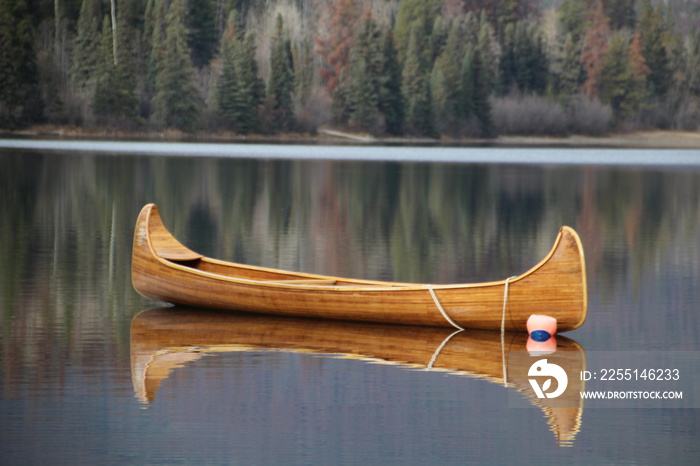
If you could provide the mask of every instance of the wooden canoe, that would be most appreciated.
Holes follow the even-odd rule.
[[[132,254],[132,283],[136,291],[147,298],[188,306],[253,312],[279,315],[430,326],[457,326],[463,328],[500,330],[505,306],[504,330],[525,330],[528,317],[533,314],[546,314],[557,318],[559,331],[573,330],[584,323],[587,309],[586,272],[582,245],[576,232],[569,227],[562,227],[549,254],[538,264],[523,274],[504,280],[472,284],[417,284],[353,279],[294,272],[227,262],[205,257],[185,247],[165,228],[155,204],[148,204],[141,211],[136,222]]]
[[[586,369],[585,351],[575,340],[556,335],[556,350],[544,356],[525,352],[528,335],[523,332],[468,330],[457,332],[453,329],[268,316],[175,307],[145,310],[135,316],[131,323],[131,357],[132,379],[136,397],[144,404],[154,403],[161,384],[174,370],[193,363],[204,355],[242,351],[277,350],[326,355],[360,360],[369,363],[394,365],[410,369],[437,371],[445,374],[485,380],[495,384],[493,390],[504,390],[504,386],[518,390],[522,395],[507,395],[539,407],[543,412],[559,446],[571,446],[581,428],[583,403],[579,393],[585,389],[579,373]],[[566,370],[569,382],[567,393],[556,399],[537,399],[528,380],[530,364],[544,357]]]

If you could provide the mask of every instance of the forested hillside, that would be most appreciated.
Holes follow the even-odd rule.
[[[0,0],[0,127],[15,129],[39,124],[129,130],[167,130],[221,132],[240,134],[313,133],[321,125],[370,134],[433,137],[489,137],[499,134],[603,134],[607,132],[655,128],[696,130],[700,122],[700,2],[689,0],[199,0]]]

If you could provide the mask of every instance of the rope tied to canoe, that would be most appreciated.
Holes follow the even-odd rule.
[[[518,276],[513,276],[505,279],[504,293],[502,313],[501,324],[501,338],[502,360],[503,370],[504,386],[507,386],[507,366],[505,356],[505,321],[507,305],[509,289],[509,284],[510,280]]]
[[[452,320],[447,313],[443,308],[438,299],[432,287],[432,285],[428,284],[427,287],[437,307],[443,316],[447,321],[449,323],[457,329],[461,331],[465,329],[461,327]]]
[[[432,367],[440,352],[453,336],[465,330],[453,321],[449,316],[441,304],[432,286],[428,283],[427,287],[438,309],[447,322],[457,329],[457,330],[447,337],[435,351],[426,369],[429,371]],[[501,340],[502,358],[504,386],[507,386],[507,367],[505,355],[505,324],[507,305],[509,293],[509,285],[511,280],[518,277],[516,276],[511,276],[505,280],[501,322]]]

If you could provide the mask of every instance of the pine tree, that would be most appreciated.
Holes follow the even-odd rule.
[[[645,97],[645,81],[648,71],[641,53],[641,46],[637,35],[630,42],[624,33],[617,33],[611,37],[608,50],[602,62],[599,74],[599,95],[602,103],[610,105],[616,118],[620,119],[633,115],[639,108]]]
[[[581,81],[581,62],[579,49],[576,45],[571,34],[568,34],[564,43],[563,50],[563,58],[561,64],[561,72],[559,76],[559,92],[564,102],[568,102],[571,98],[579,94]]]
[[[482,77],[484,81],[483,84],[488,95],[494,90],[497,84],[497,72],[499,65],[500,48],[498,43],[495,38],[494,31],[487,19],[485,11],[482,11],[479,26],[477,49]]]
[[[377,108],[378,98],[378,93],[374,81],[371,77],[371,70],[370,65],[365,57],[361,56],[354,60],[351,68],[351,72],[352,90],[351,88],[352,109],[349,122],[353,128],[363,131],[379,132],[377,128],[378,120],[378,112]]]
[[[188,44],[190,48],[192,61],[197,68],[201,68],[209,64],[209,63],[216,53],[218,40],[215,16],[215,6],[211,0],[188,0],[187,9],[186,24],[188,31]]]
[[[328,5],[328,14],[325,26],[326,33],[325,37],[316,38],[318,54],[324,62],[324,66],[319,70],[320,76],[325,82],[329,95],[333,95],[335,88],[339,85],[341,74],[350,65],[350,52],[353,45],[357,27],[362,16],[361,6],[358,0],[338,0]]]
[[[268,85],[268,98],[272,100],[273,124],[273,131],[288,131],[294,127],[294,118],[292,106],[292,93],[294,89],[294,76],[290,42],[285,30],[282,15],[278,14],[276,20],[275,32],[271,42],[270,65],[270,75]]]
[[[39,120],[42,116],[43,103],[41,99],[37,79],[37,66],[36,55],[33,48],[33,39],[34,33],[32,22],[26,2],[22,0],[2,0],[0,4],[0,126],[13,128],[22,127]]]
[[[419,26],[414,26],[410,38],[405,60],[402,71],[402,93],[408,100],[420,94],[424,84],[423,81],[424,77],[422,64],[420,59],[419,50],[421,38],[421,32]]]
[[[352,105],[351,86],[351,81],[348,69],[343,69],[337,84],[332,94],[331,113],[332,123],[335,125],[340,126],[348,124],[353,111]]]
[[[461,83],[461,65],[463,57],[462,45],[463,41],[461,31],[463,25],[457,17],[451,24],[446,43],[434,64],[431,79],[431,88],[436,118],[439,123],[438,130],[456,134],[464,120],[465,116],[460,105]]]
[[[96,68],[96,87],[93,100],[93,110],[100,123],[106,123],[113,113],[118,104],[119,96],[117,88],[117,66],[114,65],[111,23],[106,15],[103,20],[99,53]]]
[[[591,0],[584,1],[578,0],[564,0],[560,5],[557,10],[559,21],[562,27],[562,34],[565,36],[570,35],[575,44],[581,42],[586,32],[586,27],[592,2]]]
[[[381,76],[381,83],[379,100],[378,105],[379,109],[383,114],[385,119],[386,131],[392,135],[402,135],[405,116],[404,97],[401,91],[401,71],[398,63],[397,52],[394,46],[392,30],[387,29],[383,34],[383,48],[382,55],[384,58],[384,66]]]
[[[246,110],[241,108],[242,93],[237,70],[238,39],[235,27],[235,19],[232,15],[228,21],[226,29],[222,38],[221,54],[222,62],[222,70],[217,83],[217,96],[218,112],[227,126],[239,131],[242,120],[245,117],[242,111]]]
[[[439,134],[435,125],[435,116],[431,86],[427,78],[424,82],[424,89],[422,93],[423,98],[420,98],[414,102],[414,107],[412,110],[413,116],[420,115],[417,119],[420,130],[416,133],[419,135],[425,136],[433,138],[438,138]]]
[[[254,132],[260,130],[260,108],[265,98],[265,86],[263,81],[259,75],[258,64],[256,58],[256,36],[251,32],[247,32],[240,44],[241,46],[237,68],[242,92],[244,105],[247,110],[245,119],[247,120],[241,124],[241,130],[245,132]]]
[[[295,85],[294,83],[294,96],[297,102],[302,102],[306,101],[312,89],[314,81],[314,68],[313,63],[314,57],[312,36],[307,34],[301,40],[297,47],[292,49],[293,55]]]
[[[92,88],[95,82],[100,50],[100,13],[99,0],[84,0],[81,7],[77,27],[77,35],[74,42],[73,65],[71,72],[71,78],[73,85],[80,89]]]
[[[479,130],[482,137],[494,137],[494,129],[489,98],[489,92],[486,90],[490,88],[490,74],[485,68],[482,61],[482,54],[476,49],[475,51],[466,53],[463,76],[463,84],[465,91],[463,99],[464,104],[467,108],[471,109],[479,125]]]
[[[460,112],[463,116],[465,123],[468,123],[470,118],[473,116],[475,109],[476,96],[475,94],[477,90],[475,86],[477,82],[474,74],[476,71],[474,67],[474,49],[471,47],[467,49],[463,58],[460,75],[461,81],[459,98]]]
[[[503,31],[502,48],[502,52],[501,59],[499,63],[499,85],[497,90],[500,95],[506,94],[517,81],[518,77],[517,66],[516,31],[515,24],[511,23],[506,25]]]
[[[441,53],[447,41],[450,27],[450,21],[440,16],[436,16],[429,38],[429,63],[433,63]]]
[[[636,0],[609,0],[605,2],[605,8],[607,16],[610,18],[611,23],[611,27],[615,30],[625,29],[626,28],[631,30],[635,28],[637,16],[635,8]]]
[[[351,55],[350,77],[351,83],[350,97],[352,101],[350,119],[349,123],[354,127],[363,131],[367,131],[377,134],[384,132],[384,122],[379,110],[379,104],[382,82],[382,74],[384,70],[384,59],[382,52],[381,34],[376,23],[371,16],[367,16],[359,29]]]
[[[586,79],[582,86],[582,90],[587,97],[592,98],[598,96],[599,74],[603,59],[607,52],[608,46],[608,39],[610,35],[609,19],[605,14],[602,2],[601,0],[597,0],[589,13],[591,17],[591,26],[586,30],[582,46],[581,59],[586,75]]]
[[[138,0],[122,0],[117,14],[118,31],[121,31],[118,38],[118,63],[117,67],[118,87],[120,93],[118,114],[121,121],[125,123],[134,123],[138,117],[139,107],[139,98],[137,90],[137,80],[143,76],[145,71],[145,63],[141,58],[145,49],[140,40],[140,36],[143,24],[143,13],[142,6]]]
[[[263,84],[258,75],[257,63],[255,59],[255,37],[250,33],[241,40],[241,33],[236,30],[236,22],[235,15],[230,15],[222,40],[222,71],[218,81],[217,92],[218,113],[227,126],[242,135],[260,130],[260,106],[264,97],[264,89]]]
[[[515,26],[516,36],[516,80],[520,89],[526,92],[531,92],[542,94],[547,87],[548,81],[548,66],[547,59],[541,39],[535,28],[524,21],[518,21]]]
[[[113,31],[110,18],[105,15],[102,27],[100,53],[98,59],[96,78],[96,87],[93,99],[93,110],[99,124],[125,125],[135,122],[137,111],[137,100],[135,94],[135,87],[131,57],[127,53],[130,48],[123,46],[127,43],[123,39],[121,46],[117,48],[122,57],[116,64],[113,55],[114,50]],[[123,37],[128,37],[129,28],[122,12],[118,15],[120,24],[118,29],[124,32]]]
[[[185,131],[193,131],[197,129],[199,124],[199,97],[193,81],[193,69],[190,59],[189,48],[187,42],[187,31],[184,24],[185,12],[185,0],[174,0],[168,9],[166,17],[166,39],[161,60],[156,66],[157,70],[154,103],[154,119],[156,124]]]
[[[432,65],[432,51],[430,45],[430,38],[432,34],[432,28],[438,16],[442,1],[438,0],[405,0],[399,3],[394,32],[399,63],[403,65],[408,55],[408,50],[410,46],[411,36],[416,33],[420,38],[420,44],[416,52],[423,72],[429,71]]]
[[[643,11],[640,26],[641,41],[643,46],[642,54],[650,71],[648,78],[648,84],[651,94],[660,97],[664,97],[668,92],[672,84],[673,77],[670,62],[670,57],[666,47],[667,37],[667,33],[662,10],[662,4],[658,4],[654,9],[650,2],[646,0]]]
[[[437,133],[435,126],[435,121],[430,82],[426,79],[426,75],[422,68],[421,64],[419,38],[422,35],[420,25],[416,24],[412,29],[402,75],[403,86],[402,91],[407,100],[406,126],[409,133],[420,136],[436,137]]]

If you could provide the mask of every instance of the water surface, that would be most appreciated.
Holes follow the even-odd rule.
[[[151,348],[164,364],[147,397],[140,396],[132,324],[164,304],[143,299],[132,290],[129,273],[134,218],[144,203],[157,202],[168,228],[193,250],[222,259],[331,275],[427,283],[451,283],[501,279],[529,269],[548,252],[561,224],[578,230],[586,251],[589,291],[589,319],[583,327],[565,335],[586,351],[698,351],[700,290],[700,171],[686,160],[700,157],[695,151],[680,151],[684,169],[658,161],[645,165],[586,164],[579,152],[569,164],[534,164],[541,151],[490,149],[453,150],[454,159],[429,162],[435,148],[411,148],[415,161],[332,160],[339,147],[314,147],[314,159],[301,160],[299,146],[250,146],[259,158],[222,156],[206,146],[197,158],[177,155],[196,148],[171,145],[150,156],[147,143],[134,150],[69,151],[57,143],[55,148],[0,148],[0,461],[4,464],[193,464],[404,464],[492,462],[665,463],[692,464],[700,453],[697,442],[700,417],[695,409],[584,409],[567,449],[558,445],[557,427],[543,410],[507,408],[508,388],[489,380],[487,368],[475,376],[381,364],[376,360],[331,357],[320,353],[237,346],[227,337],[204,349],[201,335]],[[633,160],[638,150],[607,153],[608,160]],[[381,154],[399,149],[361,148],[367,159]],[[572,157],[571,151],[549,149],[548,154],[560,161]]]

